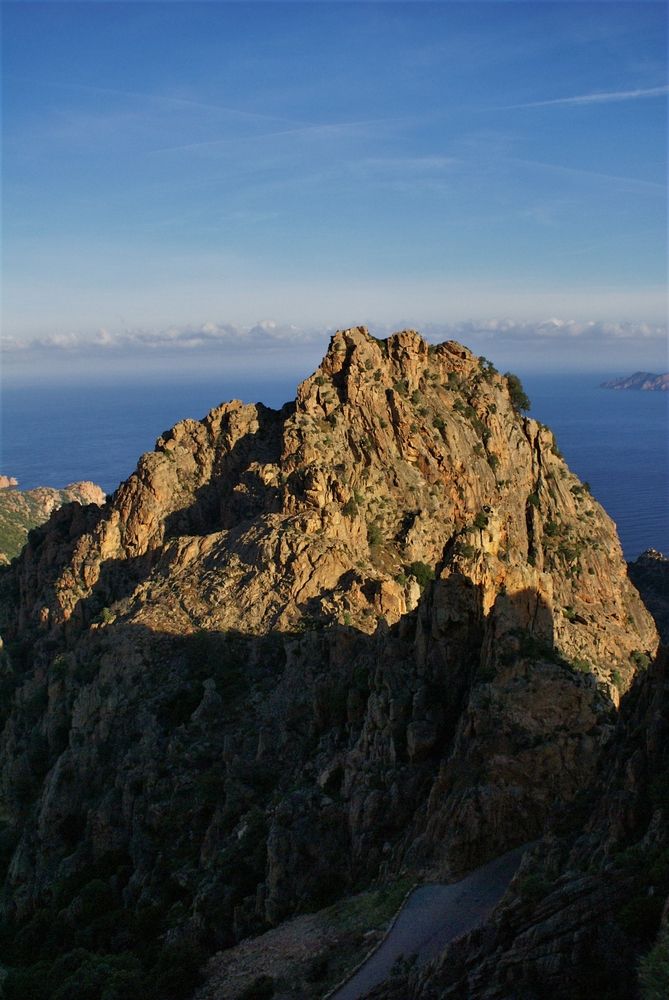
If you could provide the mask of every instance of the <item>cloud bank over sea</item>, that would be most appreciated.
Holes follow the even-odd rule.
[[[5,375],[22,374],[28,366],[36,377],[56,374],[61,366],[71,372],[97,362],[98,369],[130,374],[139,367],[168,373],[182,370],[210,372],[212,362],[250,376],[264,371],[299,372],[316,366],[336,328],[323,325],[300,325],[265,319],[249,326],[211,320],[198,324],[151,328],[62,332],[27,338],[7,336],[0,339]],[[496,364],[536,370],[582,370],[589,360],[592,370],[625,370],[630,367],[666,368],[667,325],[661,324],[551,318],[536,322],[499,318],[438,323],[401,320],[395,323],[363,322],[375,336],[384,337],[402,328],[415,327],[432,343],[448,340],[458,340],[474,351],[488,354]]]

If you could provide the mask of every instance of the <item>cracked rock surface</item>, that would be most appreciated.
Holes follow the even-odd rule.
[[[138,920],[160,947],[225,948],[381,879],[454,877],[542,833],[551,814],[592,782],[612,744],[620,702],[659,647],[655,625],[628,578],[614,524],[562,460],[550,430],[519,412],[512,382],[458,343],[429,345],[412,329],[378,342],[361,327],[335,333],[322,364],[281,411],[231,401],[166,433],[103,507],[65,506],[33,533],[20,559],[1,575],[4,689],[0,769],[6,840],[5,918],[19,929],[40,914],[59,920],[77,946],[77,922],[92,881],[106,886],[109,912]]]

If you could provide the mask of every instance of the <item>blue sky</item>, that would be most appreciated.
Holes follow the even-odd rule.
[[[247,367],[270,344],[278,356],[321,350],[325,330],[365,322],[381,329],[410,325],[464,338],[494,358],[532,357],[535,366],[590,367],[605,356],[608,367],[665,366],[666,291],[666,10],[657,3],[70,3],[3,3],[3,327],[6,368],[86,364],[99,355],[115,366],[189,357],[188,365],[206,364],[215,350]]]

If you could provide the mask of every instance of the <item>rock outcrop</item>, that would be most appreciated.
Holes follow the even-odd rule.
[[[205,950],[223,947],[362,886],[403,873],[449,877],[542,833],[551,815],[594,781],[616,729],[618,705],[658,648],[657,630],[627,576],[614,524],[562,460],[550,430],[520,412],[525,403],[519,384],[453,341],[433,347],[409,329],[380,342],[360,328],[337,332],[319,369],[298,388],[296,402],[276,411],[232,401],[168,431],[102,508],[65,506],[37,531],[2,580],[5,711],[0,753],[8,864],[4,907],[14,941],[30,939],[30,927],[58,926],[59,944],[41,957],[84,948],[94,971],[99,954],[121,956],[127,975],[148,975],[156,996],[186,996],[186,987],[159,986],[159,969],[192,968]],[[49,966],[53,989],[73,989],[66,969]],[[4,961],[32,968],[36,955],[9,949]]]
[[[446,1000],[466,997],[475,1000],[505,1000],[513,996],[530,1000],[588,1000],[594,996],[628,1000],[641,996],[638,975],[641,956],[653,946],[659,928],[660,940],[640,964],[644,998],[666,997],[669,986],[669,963],[666,959],[669,905],[669,743],[666,723],[669,716],[668,663],[665,650],[645,675],[640,675],[622,706],[615,737],[592,782],[582,789],[578,799],[554,815],[545,836],[526,859],[502,904],[487,925],[452,943],[435,962],[420,971],[401,973],[369,995],[380,1000]]]
[[[31,529],[44,523],[54,511],[65,504],[76,503],[86,506],[92,504],[100,506],[105,503],[105,494],[96,484],[86,481],[73,483],[60,490],[49,487],[39,487],[28,490],[19,490],[12,487],[18,486],[17,480],[12,477],[0,476],[0,564],[6,564],[19,554]]]

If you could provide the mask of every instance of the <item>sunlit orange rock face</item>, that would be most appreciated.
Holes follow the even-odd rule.
[[[516,384],[456,342],[431,345],[410,329],[378,342],[362,327],[335,333],[322,364],[281,411],[232,401],[168,431],[103,507],[64,508],[39,530],[3,580],[4,636],[24,642],[19,680],[0,745],[7,813],[23,832],[11,862],[6,890],[18,915],[39,907],[45,885],[112,851],[125,852],[131,871],[123,906],[160,898],[165,865],[182,888],[178,925],[223,945],[328,900],[348,887],[403,868],[439,877],[463,870],[541,833],[551,809],[574,798],[593,776],[611,737],[621,696],[658,649],[656,628],[628,577],[613,522],[565,464],[550,430],[524,415]],[[36,731],[46,746],[37,778],[29,778],[30,745]],[[29,781],[34,809],[27,818],[23,798]]]

